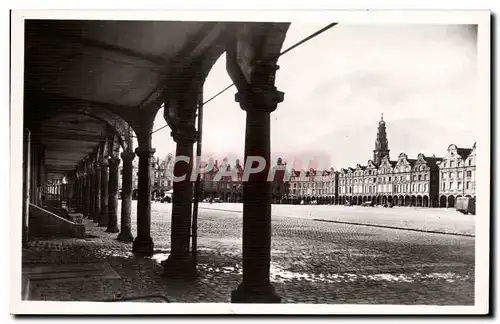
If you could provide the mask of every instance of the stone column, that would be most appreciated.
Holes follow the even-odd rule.
[[[138,188],[137,211],[137,236],[133,243],[133,253],[144,255],[152,255],[153,251],[153,242],[150,235],[151,217],[151,163],[155,150],[150,147],[142,147],[140,146],[134,151],[139,158],[138,175]]]
[[[24,129],[23,140],[23,190],[22,221],[22,243],[23,245],[28,242],[29,224],[29,211],[30,189],[30,155],[31,137],[31,133],[29,129]]]
[[[57,181],[54,187],[54,191],[55,197],[56,202],[59,202],[59,185]]]
[[[80,212],[80,206],[79,199],[80,195],[79,191],[80,183],[80,177],[77,172],[76,178],[74,184],[74,190],[75,202],[74,207],[77,212]]]
[[[66,209],[67,207],[67,199],[66,188],[66,184],[65,184],[61,182],[60,187],[60,194],[61,208],[64,202],[66,202]]]
[[[83,184],[84,179],[82,175],[79,175],[78,182],[78,202],[78,206],[79,212],[83,214],[84,210],[83,203],[83,198],[82,200],[83,194],[83,188],[84,182]]]
[[[173,186],[172,209],[171,234],[171,251],[168,259],[163,262],[165,276],[173,278],[187,276],[192,277],[195,273],[196,269],[192,263],[190,251],[191,227],[192,206],[193,192],[193,182],[190,180],[193,166],[193,145],[197,137],[196,129],[192,129],[182,132],[172,133],[173,137],[177,144],[176,149],[176,156],[185,156],[190,158],[189,162],[179,161],[175,163],[173,172],[176,177],[185,177],[184,181],[174,181]]]
[[[118,240],[126,242],[133,242],[133,236],[131,232],[131,214],[132,192],[133,165],[132,163],[135,156],[135,152],[123,152],[121,155],[123,162],[122,186],[121,209],[121,230],[118,236]]]
[[[68,209],[69,210],[71,210],[73,207],[72,199],[73,195],[73,183],[68,183],[66,186],[67,199]]]
[[[246,164],[249,157],[259,157],[266,161],[264,169],[260,172],[250,175],[248,180],[243,182],[243,281],[237,289],[232,292],[231,301],[235,303],[278,303],[282,300],[275,292],[269,278],[271,251],[271,203],[272,183],[267,180],[271,160],[270,137],[270,113],[276,109],[278,103],[283,100],[283,93],[278,91],[274,87],[264,86],[257,82],[254,86],[250,85],[247,91],[237,93],[236,100],[246,112],[245,159],[245,168],[250,167]],[[259,72],[263,75],[272,72],[273,66],[267,66]],[[257,167],[258,163],[254,162],[253,167]]]
[[[109,185],[109,164],[107,159],[103,159],[101,163],[101,215],[99,221],[99,226],[104,227],[108,225],[108,207],[109,191],[108,193]]]
[[[88,175],[86,172],[85,174],[82,180],[83,180],[82,189],[83,189],[82,196],[82,201],[84,208],[84,215],[87,215],[88,211],[87,195],[88,187]]]
[[[89,215],[88,217],[94,221],[95,217],[95,196],[94,192],[95,184],[95,179],[96,175],[93,166],[92,167],[89,182],[89,203],[90,201]]]
[[[95,198],[94,214],[93,221],[98,224],[100,223],[101,213],[101,180],[102,176],[101,171],[101,167],[99,163],[97,163],[95,169],[94,168],[95,179],[95,183],[94,190]]]
[[[115,233],[119,233],[117,217],[118,195],[118,167],[121,160],[117,157],[113,157],[109,159],[109,178],[108,213],[108,227],[105,232]]]
[[[92,202],[92,174],[90,170],[86,177],[86,193],[85,191],[86,199],[86,212],[87,218],[92,218],[92,208],[91,210]]]

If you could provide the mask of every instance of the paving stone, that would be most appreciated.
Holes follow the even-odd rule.
[[[348,303],[458,305],[470,305],[474,303],[474,238],[414,232],[341,224],[316,222],[310,219],[275,217],[273,223],[271,280],[284,302],[293,303]],[[156,252],[164,255],[161,259],[149,258],[136,258],[131,253],[132,244],[117,241],[117,234],[108,233],[88,220],[84,220],[87,235],[85,239],[34,240],[23,253],[23,265],[108,262],[121,279],[111,280],[88,280],[84,284],[76,282],[39,283],[31,288],[31,298],[37,300],[88,300],[92,301],[131,296],[162,295],[175,302],[229,302],[231,291],[237,288],[242,278],[241,242],[242,224],[241,214],[200,209],[199,221],[199,262],[198,266],[199,276],[196,282],[188,283],[171,282],[161,277],[162,269],[159,262],[168,256],[170,237],[170,204],[153,204],[151,232]],[[133,207],[132,233],[136,232],[135,211]]]

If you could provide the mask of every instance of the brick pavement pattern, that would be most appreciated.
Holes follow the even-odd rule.
[[[450,305],[474,305],[474,237],[469,237],[427,233],[315,221],[311,219],[277,216],[273,215],[271,279],[284,303]],[[230,302],[230,294],[241,281],[241,253],[242,213],[201,209],[199,217],[199,278],[192,282],[176,282],[163,278],[160,264],[169,254],[171,204],[152,203],[152,235],[155,246],[155,255],[151,258],[134,257],[131,253],[132,243],[123,243],[116,240],[117,234],[106,233],[104,229],[86,220],[87,239],[62,239],[34,240],[23,253],[23,266],[51,263],[58,264],[96,262],[106,260],[122,279],[98,279],[54,282],[40,281],[31,284],[30,300],[74,300],[96,301],[147,295],[159,295],[167,297],[170,302]],[[132,230],[136,234],[135,209],[134,203]],[[151,302],[159,301],[149,298]]]

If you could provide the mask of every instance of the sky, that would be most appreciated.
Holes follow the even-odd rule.
[[[471,147],[477,139],[474,109],[476,104],[477,64],[477,28],[469,25],[363,25],[339,24],[281,57],[278,62],[280,68],[277,72],[276,83],[278,90],[285,92],[285,99],[271,115],[271,145],[273,161],[282,156],[287,162],[306,156],[320,157],[327,167],[338,169],[360,164],[364,165],[372,158],[378,123],[383,112],[386,124],[391,160],[396,160],[401,151],[415,159],[418,154],[444,156],[448,145],[453,143],[461,147]],[[233,87],[204,107],[203,142],[203,154],[220,160],[228,155],[230,163],[239,157],[243,161],[245,126],[245,113],[233,99],[237,88]],[[213,67],[205,82],[204,97],[209,98],[232,83],[226,71],[224,54]],[[153,134],[153,144],[159,157],[175,152],[175,143],[170,136],[170,131],[167,127]],[[291,24],[282,49],[285,49],[324,26]],[[154,130],[166,124],[161,109],[155,121]]]

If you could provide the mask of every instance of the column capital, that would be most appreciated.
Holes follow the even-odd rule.
[[[241,108],[246,111],[251,110],[267,112],[271,113],[276,109],[278,104],[284,100],[284,92],[278,91],[276,87],[265,79],[259,80],[260,78],[253,82],[246,85],[246,87],[235,94],[235,101],[239,103]]]
[[[108,159],[105,158],[101,160],[99,164],[101,167],[102,168],[107,168],[109,167],[109,163]]]
[[[119,164],[121,160],[119,159],[121,158],[116,157],[112,157],[108,159],[108,163],[110,167],[117,167]]]
[[[121,157],[124,162],[132,162],[135,157],[135,152],[129,152],[125,151],[121,153]]]
[[[135,149],[135,153],[138,157],[149,158],[153,157],[156,151],[154,148],[146,147],[139,147]]]
[[[194,143],[198,141],[199,137],[199,133],[194,126],[190,126],[192,127],[187,127],[179,128],[175,131],[170,132],[173,139],[176,143],[181,142],[185,142],[193,144]]]

